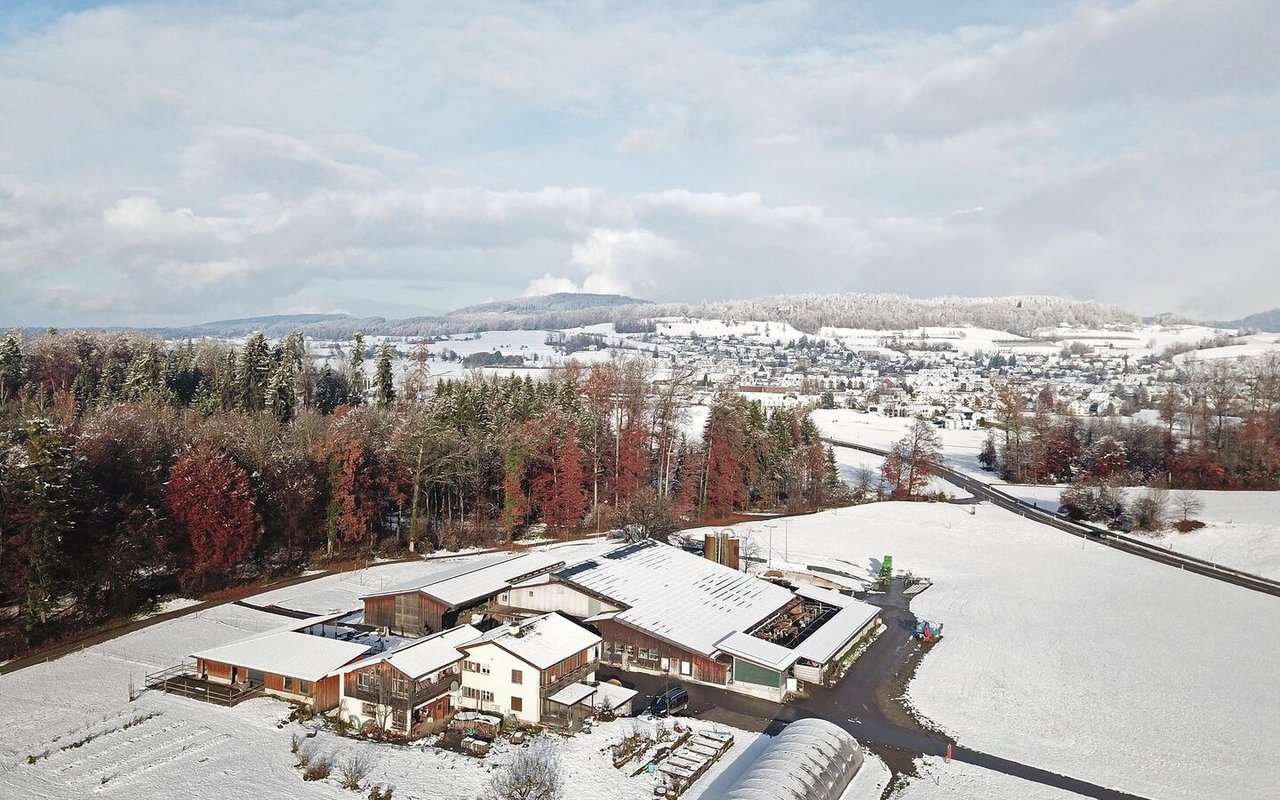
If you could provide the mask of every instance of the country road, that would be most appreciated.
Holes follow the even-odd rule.
[[[1069,534],[1124,552],[1251,590],[1280,597],[1280,582],[1160,547],[1141,540],[1089,524],[1072,521],[1011,496],[955,469],[942,465],[937,471],[939,477],[998,507]],[[835,447],[847,448],[885,457],[888,453],[882,449],[824,436],[822,440]]]

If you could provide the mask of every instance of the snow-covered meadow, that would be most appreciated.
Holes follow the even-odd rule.
[[[307,727],[283,723],[291,707],[273,698],[256,698],[229,709],[149,690],[130,703],[129,686],[141,687],[144,675],[176,664],[193,651],[227,643],[288,621],[282,616],[228,603],[163,622],[65,657],[0,677],[0,785],[23,796],[72,800],[97,795],[162,800],[178,797],[349,798],[356,796],[332,782],[303,783],[290,750],[292,735],[306,735]],[[501,744],[484,760],[439,750],[355,742],[322,731],[306,745],[317,756],[362,755],[373,767],[366,783],[394,784],[396,797],[420,800],[472,800],[482,792],[492,770],[511,760],[513,750]],[[608,747],[645,722],[626,719],[596,726],[591,734],[547,739],[562,765],[567,798],[607,796],[619,800],[639,800],[653,795],[648,776],[634,778],[611,766]],[[458,563],[455,558],[376,566],[259,594],[250,603],[322,612],[360,608],[359,596]],[[722,791],[748,763],[737,759],[751,751],[760,734],[735,730],[736,745],[687,796],[698,799],[710,786]]]
[[[867,575],[885,554],[893,554],[895,566],[936,581],[912,605],[919,616],[945,623],[947,637],[926,656],[909,690],[915,708],[970,747],[1148,797],[1196,800],[1206,797],[1263,798],[1280,794],[1280,779],[1270,755],[1280,737],[1280,670],[1280,638],[1258,634],[1280,623],[1280,600],[1100,547],[984,504],[974,508],[944,504],[880,503],[790,519],[788,529],[790,561],[840,562]],[[907,795],[911,797],[990,796],[1031,797],[1035,794],[966,794],[963,780],[953,792]]]

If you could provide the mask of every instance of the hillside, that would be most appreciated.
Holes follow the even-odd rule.
[[[1271,310],[1257,313],[1235,320],[1209,323],[1212,327],[1229,328],[1241,328],[1254,329],[1266,332],[1280,332],[1280,307]]]
[[[1091,328],[1140,322],[1138,316],[1116,305],[1047,296],[913,298],[905,295],[856,293],[775,295],[761,298],[718,301],[658,303],[617,294],[559,293],[466,306],[443,315],[390,319],[380,316],[358,317],[342,314],[275,315],[207,322],[194,325],[146,329],[150,333],[167,338],[236,337],[259,331],[274,338],[296,331],[321,339],[347,339],[357,332],[373,335],[415,337],[503,330],[548,330],[667,317],[694,319],[746,320],[786,322],[802,333],[815,334],[824,327],[878,330],[900,330],[934,326],[971,326],[1022,335],[1063,325]]]

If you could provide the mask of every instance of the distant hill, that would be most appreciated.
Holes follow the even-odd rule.
[[[1269,332],[1280,332],[1280,307],[1267,311],[1253,314],[1237,320],[1206,323],[1214,327],[1229,328],[1246,328]]]
[[[508,314],[537,314],[562,311],[579,311],[587,309],[649,304],[651,301],[616,294],[570,293],[563,292],[539,296],[525,297],[509,300],[490,302],[461,308],[448,313],[446,317],[456,317],[472,315],[497,313]]]
[[[443,315],[393,319],[332,314],[280,315],[216,321],[183,327],[148,329],[144,332],[172,339],[208,337],[235,338],[257,331],[276,339],[296,331],[315,339],[348,340],[356,332],[372,335],[419,337],[496,330],[555,330],[606,323],[631,322],[662,318],[749,320],[785,322],[812,335],[824,327],[899,330],[925,326],[972,326],[1028,335],[1039,329],[1064,325],[1089,327],[1140,322],[1135,314],[1119,306],[1047,296],[913,298],[905,295],[861,293],[793,294],[741,300],[655,303],[622,295],[561,293],[480,304],[461,308]]]

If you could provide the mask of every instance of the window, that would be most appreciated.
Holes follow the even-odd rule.
[[[474,672],[481,674],[490,674],[490,668],[488,664],[486,664],[474,661],[463,661],[463,667],[464,671]]]
[[[290,676],[283,676],[283,691],[294,692],[294,679]]]
[[[521,697],[512,696],[510,703],[510,710],[514,712],[521,712],[523,709],[523,703]]]
[[[408,696],[409,692],[409,681],[402,675],[397,673],[392,676],[392,694],[397,697],[403,698]]]
[[[493,692],[485,690],[478,690],[472,687],[463,687],[462,690],[463,697],[472,700],[479,700],[483,702],[492,702],[494,698]]]
[[[376,708],[375,704],[368,702],[363,702],[361,705],[361,710],[363,715],[371,718],[376,715]]]
[[[511,684],[522,684],[522,671],[517,669],[511,669]]]
[[[360,690],[368,692],[377,692],[379,688],[379,676],[372,670],[375,668],[368,668],[358,673],[358,686]]]
[[[692,664],[688,661],[684,661],[682,660],[680,664],[680,674],[686,676],[691,676],[692,672]]]
[[[311,682],[307,681],[299,681],[299,693],[306,695],[310,694],[311,690]]]
[[[264,672],[260,670],[248,669],[248,680],[249,684],[256,686],[264,685]]]

